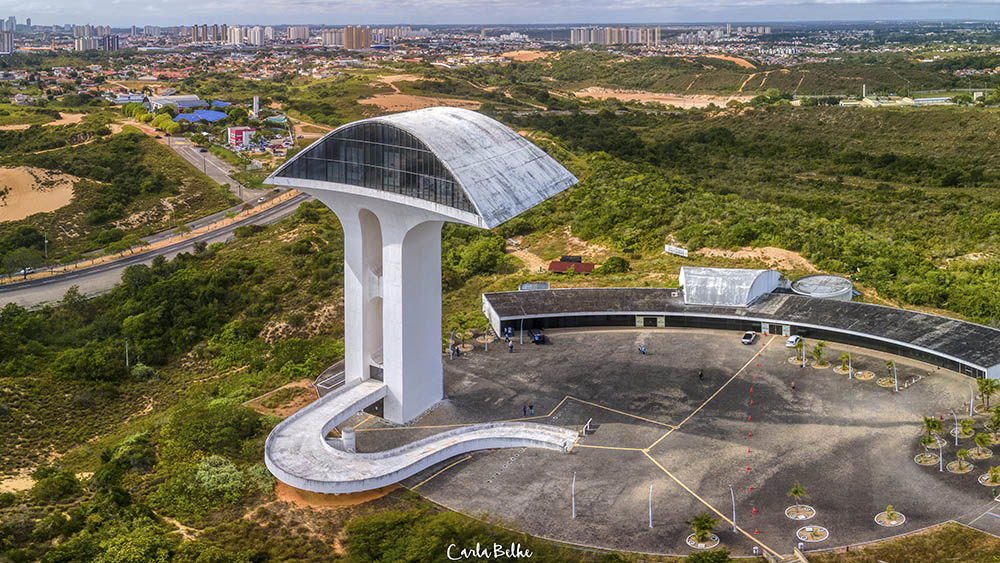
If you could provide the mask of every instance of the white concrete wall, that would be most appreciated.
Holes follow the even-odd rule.
[[[452,218],[427,210],[380,199],[333,191],[303,188],[335,211],[345,229],[345,374],[348,385],[369,379],[371,365],[381,365],[388,390],[384,402],[384,417],[392,422],[407,423],[443,399],[441,323],[441,276],[440,235],[443,222]]]

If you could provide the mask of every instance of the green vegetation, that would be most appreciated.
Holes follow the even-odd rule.
[[[81,178],[74,186],[74,197],[69,204],[52,212],[36,214],[22,220],[0,223],[0,255],[22,247],[42,251],[45,237],[49,239],[48,254],[50,259],[74,258],[83,252],[103,248],[128,236],[134,237],[126,242],[137,243],[141,237],[201,217],[230,205],[234,199],[229,193],[162,144],[134,129],[126,128],[121,134],[109,136],[84,145],[34,154],[19,154],[0,161],[4,166],[25,165],[68,173]],[[67,127],[37,127],[22,132],[10,131],[1,133],[30,133],[36,130],[63,130]]]
[[[809,553],[809,561],[817,563],[858,563],[876,561],[942,561],[960,558],[962,562],[977,563],[990,563],[1000,557],[1000,539],[957,523],[946,523],[924,533],[910,535],[852,549],[848,552],[831,552]]]
[[[10,104],[0,104],[0,126],[27,124],[41,124],[56,120],[60,117],[59,112],[55,110],[28,106],[21,106]]]
[[[1000,299],[994,289],[1000,281],[1000,242],[991,224],[1000,214],[1000,199],[994,191],[998,161],[969,130],[988,131],[1000,124],[999,112],[972,108],[927,108],[911,111],[852,111],[841,108],[778,107],[763,110],[710,112],[692,111],[662,116],[638,112],[504,117],[519,129],[533,129],[554,136],[554,142],[542,144],[576,172],[582,183],[567,193],[509,222],[498,230],[506,236],[555,231],[571,223],[574,235],[615,249],[634,248],[654,253],[670,235],[693,251],[703,247],[775,246],[797,251],[822,270],[849,275],[857,284],[875,289],[883,299],[946,310],[980,322],[995,323],[1000,317]]]
[[[719,520],[706,511],[694,517],[689,521],[685,522],[691,529],[696,542],[704,542],[711,538],[714,532],[714,528],[718,525]]]

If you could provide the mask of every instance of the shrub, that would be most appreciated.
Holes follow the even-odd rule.
[[[615,256],[608,259],[600,268],[598,272],[603,274],[624,273],[630,271],[630,263],[624,258]]]

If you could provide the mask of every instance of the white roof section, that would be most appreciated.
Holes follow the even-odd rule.
[[[578,182],[572,174],[538,147],[498,121],[474,111],[450,107],[431,107],[423,109],[366,119],[341,126],[324,137],[336,135],[338,131],[366,122],[384,123],[408,132],[425,144],[451,172],[474,206],[487,228],[493,228],[526,211]],[[288,163],[286,163],[268,179],[269,183]],[[307,149],[288,162],[307,153]]]
[[[681,267],[679,282],[684,289],[684,304],[695,305],[747,307],[761,297],[775,290],[780,282],[781,274],[774,270],[690,267]]]

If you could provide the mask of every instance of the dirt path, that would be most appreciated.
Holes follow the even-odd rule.
[[[685,91],[689,91],[694,84],[701,76],[701,74],[696,74],[694,78],[688,85],[685,89]]]
[[[298,381],[292,382],[277,388],[247,401],[243,404],[263,414],[286,418],[316,400],[316,393],[308,388],[312,385],[313,381],[309,379],[304,379]],[[274,407],[266,407],[261,404],[261,401],[283,389],[296,389],[294,388],[307,389],[308,392],[303,392],[284,404]]]
[[[544,59],[556,55],[554,52],[546,52],[535,50],[516,50],[502,53],[503,56],[512,60],[522,62],[528,62],[540,59]]]
[[[358,103],[368,105],[375,105],[386,111],[407,111],[429,107],[442,106],[458,107],[475,110],[481,106],[480,102],[456,98],[443,98],[405,94],[394,84],[398,82],[423,80],[420,76],[409,74],[399,74],[395,75],[388,75],[380,77],[375,81],[392,87],[393,93],[389,94],[377,94],[369,98],[359,99]]]
[[[774,247],[762,247],[756,248],[744,247],[735,251],[710,248],[703,248],[695,252],[695,254],[713,257],[721,257],[729,259],[751,259],[761,261],[769,267],[791,270],[804,270],[810,272],[817,272],[819,270],[797,252]]]
[[[16,475],[0,480],[0,493],[7,492],[17,492],[32,489],[34,482],[31,476],[31,471],[27,469],[21,469]]]
[[[63,149],[78,147],[92,143],[104,137],[95,136],[90,139],[81,143],[37,151],[36,151],[31,154],[40,154]],[[117,123],[113,123],[108,125],[112,135],[121,133],[123,129],[123,125]]]
[[[527,270],[532,273],[544,270],[546,263],[542,258],[529,251],[518,246],[512,245],[509,240],[504,252],[514,256],[521,260]]]
[[[176,527],[181,535],[186,541],[190,541],[196,538],[199,535],[200,531],[186,526],[174,519],[163,515],[159,515],[164,521]]]
[[[279,481],[274,489],[279,501],[287,502],[299,507],[315,508],[320,509],[340,508],[358,505],[384,496],[400,488],[400,483],[372,490],[354,493],[335,495],[310,492],[294,488]]]

